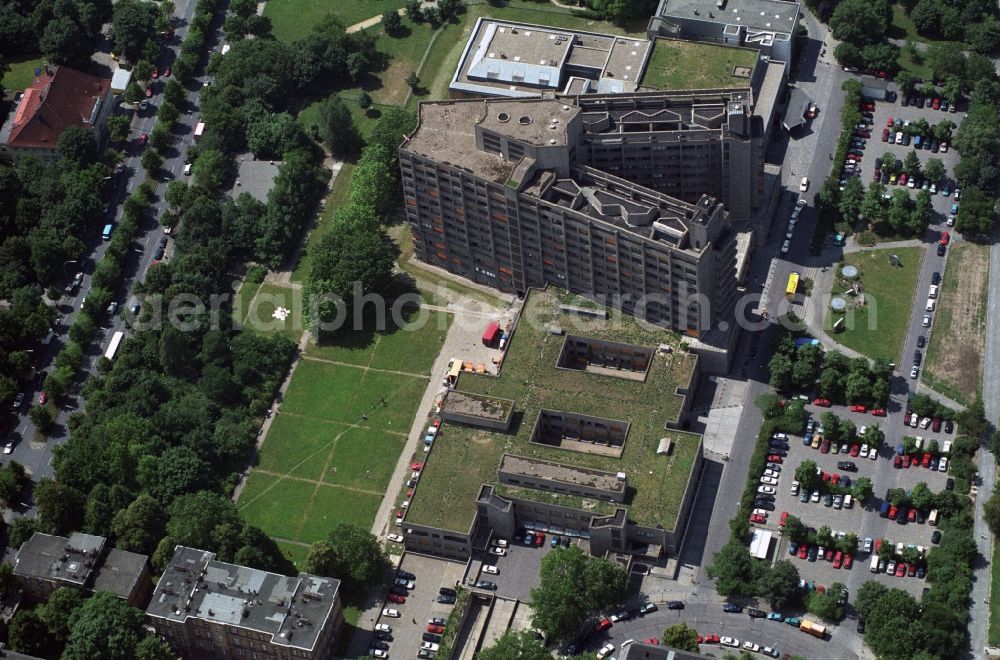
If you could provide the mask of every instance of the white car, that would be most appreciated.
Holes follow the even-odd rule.
[[[947,472],[948,461],[948,457],[941,457],[939,463],[938,467],[939,471],[943,472]]]
[[[890,574],[895,572],[896,564],[895,560],[890,560],[888,563],[886,570],[887,573]]]
[[[745,641],[742,648],[749,651],[755,652],[759,652],[761,648],[759,645],[749,641]]]
[[[925,417],[920,420],[919,425],[920,429],[926,429],[930,426],[931,422],[932,421],[930,417]]]
[[[953,227],[955,222],[955,216],[951,214],[950,213],[947,217],[946,222],[946,226],[951,227]]]
[[[803,192],[807,191],[809,186],[809,182],[808,177],[802,177],[799,187],[800,191]]]
[[[14,447],[14,440],[8,440],[4,447],[3,454],[12,454]]]
[[[929,314],[925,314],[924,316],[923,314],[922,325],[924,327],[930,327],[931,323],[931,317]]]
[[[778,440],[785,441],[787,440],[787,436],[785,433],[781,432],[777,432],[772,435],[772,439]]]
[[[791,495],[799,495],[800,485],[798,481],[793,481],[790,490]]]
[[[388,658],[388,654],[385,650],[374,648],[369,648],[369,655],[378,658]]]
[[[775,488],[769,485],[762,485],[758,487],[757,492],[761,494],[770,494],[772,495],[776,493]]]
[[[505,556],[507,551],[503,548],[494,546],[490,548],[489,553],[498,556]]]
[[[421,645],[421,649],[430,651],[437,652],[439,648],[439,644],[424,641]]]
[[[789,252],[790,246],[790,242],[789,240],[785,240],[782,245],[781,248],[781,254],[786,254]]]
[[[786,234],[786,239],[790,239],[793,237],[794,233],[794,229],[790,226],[787,230],[785,236]]]
[[[392,632],[392,628],[389,624],[383,623],[378,623],[375,627],[375,632],[383,632],[390,633]]]
[[[387,538],[390,542],[401,543],[404,541],[404,537],[400,534],[392,533],[387,536]]]
[[[918,367],[915,366],[911,368],[910,377],[912,379],[916,379],[918,375]]]
[[[943,445],[942,452],[944,454],[949,454],[952,445],[952,441],[948,440],[950,441],[945,441]]]
[[[758,515],[767,516],[769,512],[765,509],[757,508],[752,510],[752,514],[754,515]]]
[[[820,499],[820,494],[819,490],[814,490],[811,495],[810,500],[813,503],[818,503]]]
[[[602,659],[608,656],[613,652],[615,648],[615,644],[608,643],[601,648],[597,653],[597,658]]]
[[[863,548],[863,552],[870,552],[872,548],[873,544],[873,539],[870,537],[866,537],[864,541]]]
[[[864,458],[868,457],[869,452],[869,448],[868,445],[862,445],[859,454],[860,458]]]
[[[382,612],[382,616],[392,618],[399,618],[400,614],[399,610],[392,608],[384,608]]]
[[[769,646],[765,647],[761,650],[761,653],[767,656],[774,658],[779,658],[779,652],[774,648]]]
[[[498,539],[494,540],[494,545],[495,545],[502,548],[506,548],[509,546],[509,542],[505,539]]]
[[[493,565],[482,565],[482,572],[495,575],[499,573],[497,566]]]
[[[876,447],[872,447],[869,452],[868,457],[870,460],[874,461],[877,459],[878,455],[878,450]]]
[[[773,477],[765,476],[760,478],[760,483],[770,486],[774,486],[778,484],[779,480]]]
[[[738,648],[740,644],[739,640],[735,638],[727,637],[720,637],[720,643],[723,645]]]

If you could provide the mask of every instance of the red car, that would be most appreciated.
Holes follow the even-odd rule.
[[[427,624],[427,632],[435,634],[443,634],[444,630],[443,626],[432,624]]]
[[[717,634],[709,634],[704,637],[704,643],[708,644],[710,643],[715,644],[720,643],[720,636]]]
[[[902,457],[898,455],[895,455],[893,461],[893,466],[898,469],[902,467]]]
[[[406,603],[406,597],[399,595],[390,593],[388,596],[388,600],[393,603],[402,604]]]
[[[844,556],[843,565],[843,569],[847,570],[851,569],[853,564],[853,555],[848,554]]]
[[[883,408],[875,408],[870,411],[871,415],[878,417],[886,417],[886,410]]]
[[[860,445],[858,444],[852,444],[850,450],[850,455],[853,457],[857,457],[859,454],[860,449]]]
[[[880,170],[875,170],[873,173],[872,177],[872,181],[879,181],[881,177],[881,173]]]
[[[838,484],[840,480],[840,475],[836,473],[834,473],[830,475],[830,483],[834,485]]]
[[[813,405],[821,407],[830,407],[831,403],[829,399],[821,398],[817,398],[813,400]]]
[[[874,111],[875,107],[875,106],[874,102],[869,101],[867,102],[863,102],[862,105],[862,110],[873,111]]]
[[[908,425],[909,424],[911,419],[912,413],[909,409],[906,409],[904,415],[904,424]]]
[[[943,231],[940,238],[939,243],[942,245],[947,245],[950,241],[950,235],[948,231]]]
[[[158,79],[159,75],[159,71],[158,68],[154,68],[151,74],[151,78],[154,80]]]
[[[820,449],[821,453],[825,454],[829,453],[830,449],[830,445],[831,443],[829,439],[824,439],[821,444]]]
[[[901,186],[905,185],[908,179],[908,174],[904,172],[899,175],[898,184]]]
[[[783,458],[779,455],[769,455],[768,457],[768,461],[774,463],[780,464],[783,462]]]
[[[148,134],[144,132],[142,133],[141,133],[139,137],[138,142],[140,145],[144,145],[147,143],[148,139]]]
[[[38,403],[40,405],[45,405],[47,402],[48,397],[46,392],[42,391],[39,396]]]
[[[942,423],[940,418],[933,418],[931,427],[934,432],[940,432]]]
[[[875,554],[879,554],[881,549],[883,540],[881,538],[877,539],[876,539],[874,547],[875,547]]]
[[[890,132],[890,128],[885,128],[884,130],[883,128],[882,138],[881,138],[883,142],[888,142]]]
[[[931,104],[932,109],[937,110],[939,110],[941,102],[940,98],[934,98],[932,101],[932,106]]]
[[[643,641],[643,643],[651,645],[659,645],[660,643],[659,639],[655,638],[650,638]],[[698,639],[698,644],[702,643],[702,638],[699,634]]]
[[[425,465],[421,462],[414,462],[410,464],[410,469],[414,471],[421,471],[424,466]]]
[[[906,567],[905,563],[900,562],[897,566],[895,573],[895,577],[905,577]]]
[[[908,522],[912,523],[916,521],[916,509],[912,508],[911,507],[908,511],[907,518]]]
[[[595,624],[595,631],[599,631],[598,632],[609,629],[613,625],[609,618],[605,618]]]
[[[833,567],[836,569],[840,569],[842,564],[843,558],[843,552],[838,550],[835,555],[833,561]]]
[[[808,552],[808,547],[809,547],[807,543],[803,543],[799,548],[797,555],[799,559],[806,559]]]
[[[536,532],[535,537],[535,545],[540,547],[544,544],[545,540],[545,535],[540,532]]]
[[[886,122],[886,127],[891,129],[894,125],[894,119],[892,116],[888,116]]]
[[[897,516],[898,512],[898,508],[894,506],[890,506],[890,508],[888,512],[888,519],[895,520]]]
[[[416,492],[412,489],[408,489],[407,492],[406,496],[409,497],[413,497],[413,496],[415,493]]]
[[[435,418],[432,422],[432,426],[436,428],[439,428],[442,422],[443,421],[439,418]]]
[[[916,573],[917,568],[915,563],[909,563],[907,569],[907,575],[910,577],[914,577]]]
[[[766,524],[766,518],[762,515],[758,514],[754,514],[750,516],[750,522],[757,524]]]
[[[861,413],[865,413],[867,410],[866,406],[859,404],[854,404],[849,407],[851,412]]]
[[[908,469],[911,465],[911,456],[907,454],[902,457],[903,461],[903,467]]]
[[[932,457],[930,453],[925,452],[922,457],[921,466],[925,468],[929,467]]]
[[[783,511],[780,516],[779,525],[780,526],[785,526],[786,524],[786,520],[789,515],[788,511]]]

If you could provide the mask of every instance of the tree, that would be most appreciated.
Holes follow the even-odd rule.
[[[863,503],[872,497],[873,493],[873,485],[871,479],[867,477],[859,477],[853,482],[852,489],[853,496],[858,502]]]
[[[220,190],[228,175],[228,169],[231,161],[220,151],[215,149],[201,149],[192,167],[192,171],[195,183],[212,191]]]
[[[155,176],[156,174],[163,165],[163,157],[155,150],[151,148],[145,150],[142,155],[140,161],[143,167],[150,175]]]
[[[478,656],[482,660],[550,660],[552,656],[550,651],[537,639],[531,631],[507,631],[496,640],[493,645],[483,650]]]
[[[854,223],[861,212],[865,190],[862,181],[857,177],[850,177],[845,185],[844,189],[841,193],[838,208],[843,219],[850,223]]]
[[[925,177],[932,182],[939,183],[944,179],[946,172],[943,162],[937,158],[932,158],[925,161],[923,168]]]
[[[0,499],[10,507],[16,504],[19,500],[20,496],[30,479],[27,474],[24,467],[16,461],[10,461],[0,468]]]
[[[157,4],[140,0],[119,0],[114,5],[112,17],[112,36],[115,52],[122,54],[132,62],[137,61],[147,42],[155,37],[155,22],[157,14]]]
[[[416,93],[420,86],[421,81],[416,72],[412,72],[405,78],[405,84],[409,87],[412,92]]]
[[[750,595],[755,593],[758,574],[758,570],[746,546],[737,538],[733,537],[721,550],[714,555],[712,565],[707,568],[707,575],[716,581],[716,591],[723,596]]]
[[[92,131],[81,127],[70,126],[60,134],[58,148],[60,157],[72,163],[75,167],[80,168],[94,162],[96,158],[96,143]]]
[[[135,649],[145,636],[143,628],[143,613],[109,592],[99,592],[74,611],[69,620],[69,634],[66,646],[62,656],[63,660],[88,660],[99,657],[108,660],[130,660],[134,657]]]
[[[358,594],[380,582],[388,566],[387,556],[376,538],[367,531],[347,523],[338,523],[325,541],[319,541],[311,546],[306,562],[306,570],[310,573],[323,576],[335,576],[341,580],[347,593]]]
[[[363,110],[367,110],[372,104],[372,98],[367,91],[362,91],[359,96],[358,101],[359,107]]]
[[[46,626],[53,645],[60,648],[65,645],[69,632],[69,621],[74,611],[84,603],[83,593],[76,588],[62,587],[53,592],[45,606],[38,609],[39,616]]]
[[[786,560],[781,560],[775,564],[762,580],[762,595],[767,598],[772,608],[776,611],[780,611],[799,602],[800,598],[799,585],[800,575],[795,565]]]
[[[362,143],[362,139],[354,123],[353,117],[345,102],[338,95],[330,95],[319,108],[318,117],[318,123],[320,134],[324,143],[335,157],[342,158],[356,154]]]
[[[48,629],[37,611],[33,610],[19,609],[10,622],[8,632],[10,645],[13,650],[33,656],[42,656],[47,655],[48,643]]]
[[[834,56],[839,64],[844,67],[860,69],[865,66],[865,62],[862,51],[859,47],[850,42],[842,41],[836,47],[834,51]]]
[[[889,590],[885,585],[877,581],[871,580],[863,583],[859,588],[854,601],[854,607],[861,616],[867,618],[873,609]]]
[[[836,7],[830,19],[829,24],[835,38],[840,41],[847,41],[860,47],[870,43],[877,43],[884,34],[887,26],[886,15],[880,15],[876,4],[865,0],[843,0]]]
[[[220,527],[227,526],[238,529],[242,527],[242,522],[232,501],[215,493],[207,491],[200,491],[193,494],[187,494],[177,497],[169,507],[169,519],[167,525],[167,535],[177,544],[198,548],[211,549],[215,548],[215,530]]]
[[[843,605],[844,585],[839,583],[835,583],[827,589],[825,593],[814,592],[810,592],[807,598],[807,610],[811,613],[822,618],[832,621],[838,621],[843,618]]]
[[[920,159],[913,149],[911,149],[904,158],[903,169],[910,177],[919,177],[921,170]]]
[[[384,29],[387,34],[392,35],[398,31],[402,24],[400,17],[396,10],[392,9],[386,11],[382,14],[381,21]]]
[[[881,168],[883,171],[896,172],[896,155],[890,152],[886,152],[880,158],[881,164]]]
[[[959,413],[956,417],[956,421],[966,435],[979,440],[988,430],[988,422],[986,421],[983,400],[980,392],[977,391],[976,397],[973,402]],[[965,195],[963,192],[962,204],[966,202]]]
[[[991,17],[985,20],[966,25],[965,30],[965,41],[973,51],[979,54],[988,54],[996,51],[1000,42],[1000,22]]]
[[[955,224],[955,229],[964,235],[971,236],[989,235],[994,225],[996,216],[994,209],[996,201],[975,184],[963,188],[961,203]]]
[[[601,558],[587,556],[579,547],[574,545],[569,548],[559,548],[545,555],[541,563],[539,586],[531,591],[531,600],[534,610],[533,625],[547,634],[550,638],[567,639],[577,634],[583,622],[590,616],[597,612],[622,603],[626,594],[627,576],[624,570]],[[594,576],[600,580],[599,584],[588,583]]]
[[[896,74],[895,81],[901,93],[906,94],[912,94],[916,81],[916,76],[911,72],[907,70],[901,70]]]
[[[873,70],[880,70],[889,72],[891,74],[895,72],[898,68],[897,60],[899,56],[899,49],[896,45],[886,42],[880,42],[878,43],[866,45],[861,52],[865,66]]]
[[[800,487],[805,490],[810,491],[814,490],[818,488],[821,480],[817,472],[817,466],[815,462],[807,459],[798,466],[795,471],[795,479],[800,482]]]
[[[83,526],[84,512],[84,496],[76,488],[50,479],[42,479],[33,490],[38,510],[38,520],[43,529],[55,535],[65,535]]]
[[[909,13],[910,18],[913,22],[919,34],[927,36],[934,36],[940,33],[942,12],[940,4],[934,0],[920,0],[913,9]]]
[[[120,142],[127,139],[130,127],[130,120],[124,115],[115,114],[109,117],[106,123],[108,133],[108,137],[111,142]]]
[[[36,532],[44,531],[41,526],[40,522],[36,519],[29,518],[24,516],[15,517],[10,526],[8,534],[8,545],[13,548],[20,548]]]
[[[966,57],[960,43],[941,42],[932,44],[928,49],[926,55],[926,60],[932,71],[935,80],[944,80],[950,75],[957,76],[960,80],[964,80],[965,74]]]
[[[88,43],[82,31],[75,21],[64,15],[49,22],[42,33],[39,43],[39,48],[49,61],[58,64],[72,63],[76,60],[82,59],[83,51]]]
[[[406,7],[406,14],[409,19],[415,23],[421,23],[425,20],[422,11],[422,0],[408,0]]]
[[[671,626],[665,629],[662,637],[663,645],[697,654],[700,651],[697,631],[687,626],[687,624],[682,622]]]
[[[876,181],[869,184],[861,203],[859,213],[866,221],[873,224],[879,222],[882,218],[884,210],[883,201],[883,196],[885,192],[885,186],[881,183]]]

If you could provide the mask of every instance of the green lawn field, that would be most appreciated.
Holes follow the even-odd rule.
[[[0,86],[7,91],[21,91],[27,88],[31,83],[34,77],[34,69],[43,67],[45,61],[43,57],[38,57],[5,62],[10,68],[0,81]]]
[[[893,362],[899,362],[900,354],[912,308],[914,290],[924,251],[922,247],[872,250],[850,253],[836,269],[839,276],[841,266],[849,264],[857,266],[861,273],[860,277],[868,305],[854,309],[845,316],[847,329],[841,332],[832,332],[832,326],[840,316],[828,311],[825,326],[831,337],[840,343],[871,358],[885,358]],[[889,254],[898,255],[902,267],[890,265]],[[835,284],[834,289],[841,291],[847,287]]]
[[[378,16],[390,9],[398,9],[405,6],[406,0],[341,0],[332,2],[328,0],[268,0],[265,6],[264,15],[271,20],[273,35],[281,41],[293,41],[307,35],[314,25],[320,22],[329,15],[334,15],[346,28],[374,16]]]

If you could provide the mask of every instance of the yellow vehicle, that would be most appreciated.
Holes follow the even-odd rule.
[[[792,300],[797,291],[799,285],[800,277],[799,273],[793,272],[789,276],[786,288],[786,295],[787,299]]]
[[[800,623],[800,630],[816,637],[820,638],[824,638],[826,633],[826,626],[804,619]]]

